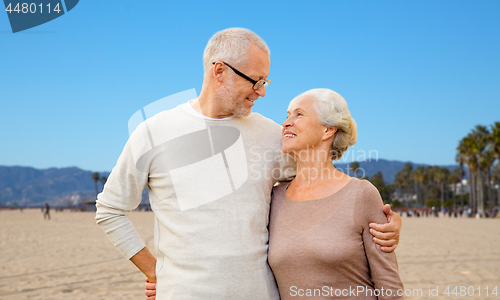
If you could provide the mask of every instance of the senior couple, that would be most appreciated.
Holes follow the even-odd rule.
[[[115,246],[147,276],[146,295],[150,299],[334,299],[401,299],[397,291],[403,289],[394,252],[399,240],[401,220],[388,205],[384,207],[379,192],[370,182],[351,177],[335,169],[332,162],[341,158],[348,147],[355,144],[357,135],[356,124],[343,97],[330,89],[313,89],[295,97],[289,104],[287,118],[281,126],[251,110],[255,100],[266,95],[270,65],[270,49],[259,36],[247,29],[231,28],[216,33],[207,44],[203,57],[205,73],[202,89],[199,97],[168,111],[164,111],[145,121],[132,134],[97,201],[96,220]],[[156,258],[147,249],[128,218],[128,213],[139,205],[143,188],[148,188],[151,206],[155,216],[155,238]],[[266,153],[277,153],[273,159],[264,159]]]

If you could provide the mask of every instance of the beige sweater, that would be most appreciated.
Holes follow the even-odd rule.
[[[270,221],[269,263],[275,276],[282,300],[293,299],[378,299],[397,299],[403,299],[397,293],[403,294],[403,286],[399,276],[395,253],[385,253],[373,242],[368,223],[387,223],[386,217],[382,210],[383,205],[379,192],[370,182],[353,178],[340,190],[332,195],[321,199],[305,201],[293,201],[286,196],[287,184],[274,187]],[[391,292],[391,297],[385,296]]]

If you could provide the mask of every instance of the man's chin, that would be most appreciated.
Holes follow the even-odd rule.
[[[244,112],[240,115],[245,117],[248,116],[253,112],[250,110],[248,110]]]
[[[233,116],[240,116],[245,117],[250,115],[252,111],[250,110],[252,109],[241,109],[237,110],[233,112]]]

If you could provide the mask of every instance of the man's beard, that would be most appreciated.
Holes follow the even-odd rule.
[[[251,108],[246,108],[243,103],[235,98],[235,94],[233,90],[233,81],[231,80],[224,85],[216,91],[216,99],[218,99],[222,111],[226,113],[231,114],[234,116],[248,116],[251,112]]]

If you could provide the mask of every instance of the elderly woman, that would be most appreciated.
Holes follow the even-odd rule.
[[[268,260],[276,279],[282,300],[293,299],[401,299],[403,286],[399,276],[395,253],[384,253],[373,240],[368,224],[372,222],[381,223],[387,222],[379,192],[370,182],[351,177],[339,171],[333,166],[332,161],[340,159],[348,147],[355,144],[357,136],[356,125],[342,96],[329,89],[313,89],[298,96],[290,102],[288,116],[283,125],[283,151],[293,156],[297,163],[297,176],[289,183],[274,187],[269,228],[270,235]]]
[[[268,259],[277,281],[281,299],[302,299],[339,297],[343,299],[359,298],[374,299],[387,295],[386,289],[390,289],[393,296],[397,296],[397,290],[403,287],[399,278],[395,255],[392,251],[397,247],[401,221],[397,214],[391,214],[388,204],[383,211],[381,198],[376,188],[367,181],[355,179],[335,169],[331,161],[339,159],[348,147],[355,143],[357,134],[355,122],[351,117],[345,101],[339,94],[327,89],[315,89],[301,94],[290,102],[287,119],[283,124],[283,151],[293,156],[297,163],[297,176],[288,184],[283,184],[274,188],[269,229],[270,234]],[[145,293],[148,300],[156,299],[156,284],[147,282]]]

